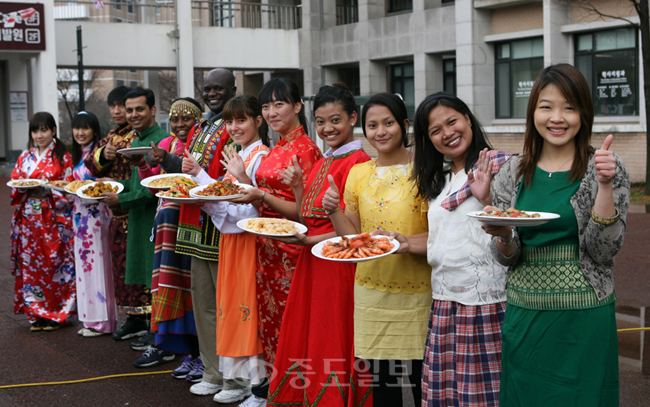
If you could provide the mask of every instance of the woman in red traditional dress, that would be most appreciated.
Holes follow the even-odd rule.
[[[336,233],[322,202],[330,181],[344,188],[349,171],[355,165],[371,159],[362,149],[362,142],[354,139],[353,129],[357,119],[357,106],[351,92],[343,84],[321,87],[313,102],[314,114],[318,135],[329,148],[324,157],[315,164],[305,187],[302,182],[302,173],[299,166],[290,166],[284,174],[285,183],[292,186],[297,201],[301,202],[299,217],[308,228],[308,236],[297,234],[295,238],[283,238],[284,242],[303,245],[293,279],[279,341],[275,365],[277,373],[272,379],[267,404],[271,406],[292,405],[320,405],[332,407],[372,406],[370,380],[360,380],[355,364],[353,344],[354,340],[353,314],[354,310],[354,286],[355,264],[333,262],[317,258],[311,252],[312,245],[329,238],[335,237]]]
[[[290,166],[297,165],[301,167],[304,183],[311,172],[314,165],[323,155],[306,131],[306,122],[299,90],[296,84],[287,78],[276,78],[266,83],[262,88],[258,98],[264,119],[272,130],[280,134],[279,141],[260,165],[255,176],[259,187],[245,190],[246,197],[239,199],[243,203],[260,202],[260,216],[270,218],[286,218],[298,221],[296,200],[291,187],[283,183],[283,173]],[[301,247],[261,237],[257,237],[258,268],[257,279],[257,293],[260,323],[260,337],[262,341],[268,377],[272,376],[276,349],[290,286]],[[262,406],[267,397],[268,384],[253,388],[253,395],[242,405],[253,406]]]
[[[67,318],[74,313],[76,306],[73,237],[71,218],[72,203],[59,192],[41,186],[34,188],[12,188],[11,205],[16,207],[12,220],[11,235],[11,272],[16,277],[14,305],[14,313],[26,313],[32,331],[55,330],[66,323]],[[58,180],[72,181],[72,158],[65,146],[56,136],[56,124],[52,115],[46,112],[37,112],[31,119],[29,125],[30,137],[27,149],[19,156],[11,180],[27,179]]]

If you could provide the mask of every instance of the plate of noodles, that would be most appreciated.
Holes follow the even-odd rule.
[[[175,181],[180,180],[191,180],[190,176],[180,173],[171,173],[169,174],[162,174],[146,178],[143,180],[141,180],[141,185],[147,188],[161,190],[168,190],[174,186]]]
[[[292,231],[295,230],[303,234],[307,232],[307,227],[300,223],[291,221],[286,219],[272,218],[252,218],[248,219],[243,219],[237,222],[237,226],[244,231],[261,236],[278,237],[289,237],[293,236]]]

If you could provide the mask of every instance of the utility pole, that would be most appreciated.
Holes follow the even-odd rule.
[[[83,63],[82,40],[82,26],[77,26],[77,49],[78,71],[78,80],[79,100],[78,111],[85,111],[84,82],[84,70]]]

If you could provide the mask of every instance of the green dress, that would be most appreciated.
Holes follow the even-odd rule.
[[[508,279],[508,304],[502,331],[502,371],[500,401],[501,407],[526,406],[618,406],[619,395],[618,374],[618,348],[615,315],[614,294],[600,302],[579,267],[578,234],[577,220],[569,199],[578,191],[580,183],[570,180],[568,172],[549,173],[537,168],[530,187],[520,186],[515,208],[524,210],[559,213],[561,218],[536,227],[523,227],[518,229],[522,244],[522,251],[518,262]]]
[[[131,178],[127,180],[116,181],[124,185],[124,189],[118,196],[121,208],[129,212],[125,283],[130,284],[144,284],[151,288],[154,251],[154,243],[152,239],[152,232],[158,199],[146,188],[140,184],[141,180],[136,166],[132,166]],[[157,124],[154,125],[140,133],[139,137],[134,138],[130,148],[149,147],[152,141],[157,145],[165,138],[171,136]]]

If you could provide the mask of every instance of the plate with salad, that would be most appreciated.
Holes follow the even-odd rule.
[[[174,202],[189,204],[197,203],[201,200],[190,196],[189,191],[193,188],[197,187],[199,185],[191,179],[182,179],[174,181],[173,186],[169,190],[165,191],[158,192],[156,196],[163,199]]]

